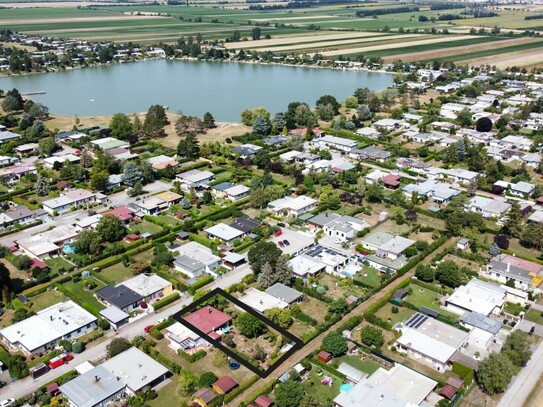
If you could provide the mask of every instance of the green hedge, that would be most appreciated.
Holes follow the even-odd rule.
[[[271,380],[269,383],[262,387],[261,387],[250,395],[246,400],[245,398],[245,402],[247,405],[254,402],[258,396],[263,395],[269,395],[279,380],[275,379]]]
[[[0,195],[0,202],[3,201],[10,199],[11,197],[23,194],[32,190],[32,187],[31,186],[18,190],[16,190],[6,194]]]
[[[41,284],[28,289],[24,291],[23,292],[22,294],[29,298],[45,292],[46,292],[49,287],[51,284],[51,282],[48,282]]]
[[[350,331],[360,324],[364,319],[365,318],[361,315],[357,315],[350,318],[344,323],[339,327],[335,331],[341,334],[341,333],[346,330]]]
[[[348,377],[331,366],[320,361],[316,358],[312,357],[311,359],[310,357],[310,362],[324,370],[338,377],[343,380],[344,380]]]
[[[261,378],[257,375],[255,375],[243,382],[236,388],[231,392],[225,396],[224,401],[225,403],[229,403],[258,381]]]
[[[235,247],[234,246],[233,252],[238,253],[239,253],[245,250],[256,243],[255,239],[241,244]]]
[[[467,387],[473,382],[475,373],[473,369],[458,362],[453,362],[452,365],[452,372],[454,373],[463,379],[464,379],[464,387]]]
[[[193,363],[201,359],[207,355],[206,351],[201,349],[194,353],[195,354],[190,354],[186,352],[179,348],[178,353],[181,356],[190,363]]]
[[[154,310],[156,311],[176,301],[180,298],[180,294],[178,293],[174,293],[170,295],[169,295],[158,301],[153,304],[152,305]]]
[[[178,373],[180,373],[182,369],[179,365],[168,358],[162,354],[157,350],[153,347],[150,347],[149,350],[148,354],[155,359],[155,360],[164,365],[174,373],[180,374]]]
[[[188,292],[190,295],[194,295],[196,291],[197,290],[205,286],[210,283],[214,280],[213,276],[209,275],[204,276],[204,277],[188,288]]]
[[[187,286],[176,279],[172,276],[168,274],[158,270],[155,270],[154,273],[158,276],[168,281],[172,284],[174,288],[182,292],[184,292],[188,290],[188,286]]]
[[[193,233],[189,233],[189,236],[192,241],[199,243],[203,245],[208,248],[212,248],[211,247],[213,244],[213,242],[209,239],[207,237],[201,236],[197,234]]]

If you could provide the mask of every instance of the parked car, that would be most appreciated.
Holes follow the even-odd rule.
[[[280,222],[276,224],[280,227],[286,227],[285,223],[281,222]]]
[[[15,399],[13,398],[8,398],[1,402],[0,403],[0,407],[9,407],[15,405]]]
[[[284,247],[286,246],[284,245],[283,241],[279,241],[278,243],[279,247],[283,248]]]
[[[282,231],[280,230],[279,230],[275,232],[274,235],[276,237],[280,236],[282,235]]]
[[[0,381],[0,388],[2,388],[6,386],[8,384],[4,381]]]
[[[283,240],[284,245],[286,246],[290,246],[290,242],[289,241],[285,239],[286,240]]]
[[[152,324],[151,325],[147,325],[144,329],[145,334],[146,333],[150,333],[148,332],[156,325]]]

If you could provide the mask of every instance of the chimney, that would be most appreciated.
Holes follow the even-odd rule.
[[[95,381],[98,382],[100,381],[100,377],[97,375],[95,375]]]
[[[209,307],[208,310],[208,314],[211,314],[212,312],[211,307]]]

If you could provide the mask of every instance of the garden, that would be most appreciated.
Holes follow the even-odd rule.
[[[107,285],[97,279],[92,277],[82,280],[76,277],[70,281],[60,284],[56,284],[56,287],[68,297],[85,309],[95,315],[99,314],[99,311],[105,309],[104,305],[98,301],[94,295],[96,291],[106,286]]]

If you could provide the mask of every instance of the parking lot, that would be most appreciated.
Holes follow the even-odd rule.
[[[314,244],[314,238],[307,234],[287,228],[282,228],[282,235],[277,237],[273,237],[272,242],[273,242],[280,247],[284,254],[294,255],[311,245]],[[279,245],[279,241],[283,241],[286,240],[291,244],[289,246],[285,246],[281,248]]]

